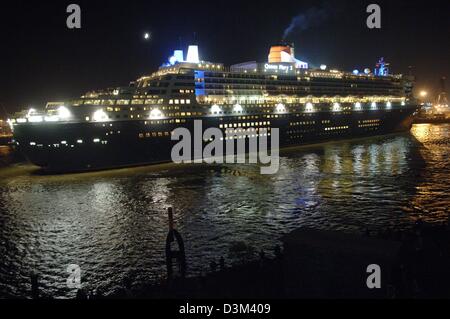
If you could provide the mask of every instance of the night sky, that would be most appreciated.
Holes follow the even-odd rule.
[[[263,1],[180,1],[176,0],[168,1],[85,1],[73,0],[69,1],[18,1],[1,4],[0,37],[0,117],[6,117],[1,106],[11,113],[31,106],[42,107],[46,102],[76,97],[89,90],[124,85],[144,74],[150,73],[160,66],[181,43],[186,46],[196,38],[202,59],[228,65],[251,60],[266,61],[270,45],[280,41],[295,15],[312,13],[312,18],[292,31],[286,40],[295,43],[297,57],[314,65],[325,64],[346,70],[372,68],[381,55],[390,62],[393,73],[408,73],[408,66],[414,66],[413,72],[417,77],[416,89],[428,89],[432,95],[437,94],[440,76],[450,76],[450,0],[411,1],[405,0],[377,1],[340,0],[332,1],[285,1],[281,0]],[[369,30],[366,25],[366,6],[371,3],[378,3],[382,9],[382,30]],[[66,7],[71,3],[80,4],[82,11],[82,30],[69,30],[66,26]],[[152,38],[149,42],[143,39],[144,32],[151,32]]]

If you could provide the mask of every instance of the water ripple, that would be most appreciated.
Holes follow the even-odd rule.
[[[271,251],[282,235],[300,226],[356,232],[362,232],[367,227],[374,230],[383,230],[387,227],[409,228],[418,217],[431,222],[447,221],[449,213],[449,185],[450,125],[415,125],[411,134],[393,135],[362,140],[346,141],[290,150],[282,154],[279,173],[272,176],[259,175],[259,167],[252,165],[175,166],[164,165],[85,174],[57,176],[42,176],[34,174],[34,168],[16,163],[0,170],[0,297],[17,296],[28,297],[30,293],[30,273],[38,273],[43,292],[58,297],[73,297],[75,292],[66,287],[66,268],[69,263],[81,265],[83,283],[90,287],[101,287],[104,292],[112,292],[130,273],[136,283],[157,280],[165,274],[164,245],[167,232],[166,207],[173,207],[176,226],[185,239],[190,276],[207,270],[212,259],[227,258],[230,246],[239,240],[256,248]]]

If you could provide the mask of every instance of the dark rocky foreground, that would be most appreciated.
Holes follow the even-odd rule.
[[[309,298],[448,298],[450,294],[450,231],[448,225],[428,225],[419,221],[411,231],[397,231],[391,228],[380,234],[371,234],[369,230],[361,236],[327,231],[317,231],[309,229],[299,229],[284,237],[284,249],[275,251],[276,258],[266,258],[262,251],[258,260],[227,268],[223,265],[212,263],[210,273],[201,277],[183,279],[177,278],[157,284],[134,286],[131,277],[112,295],[102,297],[101,292],[79,292],[79,298],[153,298],[157,299],[212,298],[268,298],[272,299]],[[381,268],[381,289],[368,289],[366,282],[369,274],[366,267],[371,264],[378,264]]]

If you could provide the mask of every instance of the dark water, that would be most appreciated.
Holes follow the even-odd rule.
[[[189,273],[194,275],[207,270],[212,259],[227,256],[231,244],[239,240],[258,249],[272,250],[282,235],[300,226],[358,232],[368,227],[374,230],[381,230],[394,225],[407,229],[419,217],[432,222],[445,222],[449,213],[449,187],[450,125],[432,125],[422,124],[414,126],[411,133],[360,140],[338,142],[291,150],[282,155],[279,173],[271,176],[259,175],[259,167],[251,165],[189,166],[164,165],[85,174],[57,176],[39,176],[30,165],[10,164],[0,168],[0,296],[30,296],[29,273],[38,272],[45,293],[58,297],[72,297],[75,293],[66,287],[66,267],[70,264],[81,265],[83,283],[89,287],[100,287],[106,292],[112,292],[127,275],[133,277],[136,284],[157,279],[165,275],[164,246],[167,229],[166,207],[174,206],[176,225],[186,241]],[[0,149],[5,164],[9,155],[7,149]]]

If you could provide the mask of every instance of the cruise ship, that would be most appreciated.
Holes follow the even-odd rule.
[[[33,163],[49,171],[60,172],[94,170],[123,167],[170,161],[172,148],[178,141],[172,140],[173,130],[182,127],[194,132],[194,121],[201,120],[203,129],[217,128],[225,132],[253,129],[257,134],[279,128],[280,147],[286,147],[339,139],[378,135],[411,129],[413,114],[418,106],[412,95],[413,77],[391,74],[387,63],[381,58],[373,69],[367,68],[345,72],[322,65],[316,68],[296,58],[294,46],[285,42],[270,47],[267,62],[250,61],[229,66],[220,63],[208,62],[200,59],[198,45],[190,45],[186,53],[182,50],[175,50],[172,56],[155,72],[141,77],[127,86],[89,92],[77,99],[61,102],[49,102],[43,110],[30,109],[9,120],[13,129],[15,146]]]

